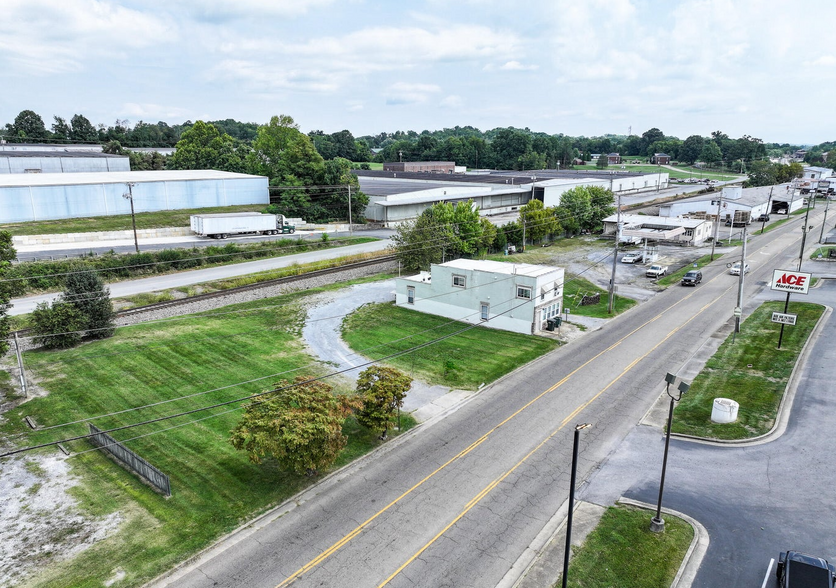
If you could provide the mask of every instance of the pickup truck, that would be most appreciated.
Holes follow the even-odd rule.
[[[776,571],[778,582],[780,588],[832,588],[836,579],[836,568],[825,559],[808,555],[794,551],[780,552],[778,565]]]
[[[667,274],[668,268],[667,266],[662,266],[658,264],[652,264],[646,271],[646,277],[655,278],[659,278],[664,276]]]

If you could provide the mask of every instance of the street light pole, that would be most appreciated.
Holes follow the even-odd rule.
[[[808,230],[813,227],[808,225],[809,214],[810,210],[810,199],[808,199],[807,210],[805,214],[805,218],[804,225],[802,228],[803,234],[802,236],[801,247],[799,258],[798,270],[800,273],[803,260],[804,251],[806,243],[806,237]]]
[[[740,272],[738,280],[738,286],[737,305],[735,315],[735,327],[734,332],[735,334],[740,332],[740,327],[741,317],[738,313],[737,308],[742,310],[743,302],[743,291],[745,278],[746,258],[747,232],[747,226],[744,224],[743,235],[743,242],[740,263]]]
[[[568,568],[571,544],[571,534],[572,522],[575,499],[576,473],[580,430],[590,427],[592,426],[588,423],[576,425],[574,432],[573,453],[571,472],[568,513],[567,517],[566,538],[562,579],[562,588],[566,588],[568,576]]]
[[[132,193],[132,189],[135,184],[132,182],[127,182],[126,184],[128,188],[128,193],[122,196],[130,201],[132,222],[135,245],[136,252],[139,253],[140,251],[138,244],[137,232],[136,228],[135,215],[134,202]]]
[[[823,233],[825,228],[828,211],[829,207],[830,198],[826,193],[826,207],[824,213],[824,218],[823,218],[821,231],[820,233],[819,244],[821,244],[823,240]]]
[[[713,261],[715,250],[715,245],[717,240],[719,236],[719,228],[722,200],[721,198],[717,200],[718,209],[715,221],[714,233],[714,237],[712,240],[712,248],[711,252],[710,261]]]
[[[661,517],[661,509],[666,471],[666,466],[668,454],[672,419],[675,401],[679,401],[688,390],[690,386],[681,380],[678,386],[679,394],[676,398],[670,392],[670,385],[675,382],[676,376],[668,372],[665,377],[666,385],[666,392],[670,398],[670,403],[662,470],[656,516],[651,519],[650,531],[658,533],[664,531],[665,521]]]
[[[621,219],[621,195],[619,192],[617,203],[617,222],[615,236],[615,241],[613,255],[613,259],[609,293],[608,308],[608,314],[613,314],[614,310],[614,304],[615,284],[618,248],[622,226]]]

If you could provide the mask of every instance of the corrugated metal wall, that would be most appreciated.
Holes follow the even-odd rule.
[[[130,171],[129,157],[14,157],[4,156],[0,152],[0,174],[12,174],[25,173],[29,170],[38,170],[42,173],[106,172],[111,171]]]
[[[56,186],[0,187],[0,223],[22,222],[40,220],[130,214],[130,202],[122,196],[128,191],[125,183]],[[268,179],[263,177],[255,178],[179,181],[137,182],[133,188],[135,211],[140,212],[249,204],[269,204]]]

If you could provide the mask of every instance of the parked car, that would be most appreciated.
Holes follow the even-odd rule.
[[[833,588],[836,577],[836,568],[824,559],[794,551],[780,552],[780,554],[776,572],[779,588]]]
[[[770,219],[770,215],[768,214],[762,214],[757,218],[757,222],[768,222]]]
[[[632,252],[626,254],[621,258],[621,262],[630,264],[641,263],[643,260],[643,252]]]
[[[668,266],[662,266],[659,264],[652,264],[646,271],[646,277],[657,278],[661,278],[667,274]]]
[[[737,261],[729,266],[729,273],[732,275],[740,275],[740,268],[741,262]],[[744,267],[744,273],[748,273],[750,269],[749,263],[745,263],[743,267]]]
[[[701,271],[697,270],[690,270],[685,274],[681,280],[681,285],[686,286],[695,286],[702,281],[702,275]]]

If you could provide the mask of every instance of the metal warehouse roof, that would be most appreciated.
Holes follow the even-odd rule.
[[[159,171],[129,171],[62,173],[29,173],[0,175],[0,187],[60,186],[121,183],[132,182],[136,183],[176,181],[223,180],[266,178],[261,176],[213,170],[161,170]]]
[[[127,156],[90,151],[25,151],[21,150],[15,151],[10,151],[0,150],[0,157],[27,158],[114,158],[127,159]]]
[[[676,205],[686,203],[704,203],[712,201],[716,201],[722,198],[724,202],[745,207],[752,207],[768,202],[771,194],[773,200],[787,200],[791,197],[792,189],[788,196],[787,189],[788,184],[781,184],[781,185],[746,188],[742,189],[740,198],[733,199],[729,198],[723,198],[720,192],[696,197],[680,199],[660,205],[661,208],[667,208]]]

